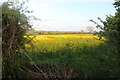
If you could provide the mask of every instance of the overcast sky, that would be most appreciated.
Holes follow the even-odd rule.
[[[114,15],[115,11],[115,9],[113,5],[114,1],[115,0],[29,0],[29,1],[28,5],[29,9],[34,11],[33,15],[38,18],[42,20],[40,21],[34,22],[33,28],[34,27],[36,27],[37,30],[58,31],[75,31],[86,30],[86,27],[89,26],[95,26],[94,23],[90,22],[89,20],[91,19],[97,21],[98,21],[97,18],[99,17],[104,20],[105,20],[105,16],[110,14],[113,15]]]

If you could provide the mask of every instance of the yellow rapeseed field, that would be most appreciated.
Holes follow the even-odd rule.
[[[30,45],[26,45],[26,48],[30,51],[45,52],[45,53],[50,52],[58,51],[59,50],[66,47],[73,48],[73,50],[75,50],[84,46],[94,46],[99,44],[103,41],[98,40],[98,37],[92,34],[63,34],[59,35],[34,35],[36,36],[35,37],[33,41],[32,42],[33,46],[31,49]],[[34,37],[34,36],[30,36],[30,37]]]
[[[98,38],[98,37],[92,34],[65,34],[61,35],[36,35],[35,39],[39,40],[50,39],[54,39],[55,40],[57,38],[62,38],[66,39],[70,38],[68,39],[73,38]],[[33,37],[32,35],[31,37]]]

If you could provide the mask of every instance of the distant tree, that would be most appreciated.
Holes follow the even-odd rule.
[[[84,33],[84,30],[80,30],[81,33]]]
[[[89,26],[86,28],[87,32],[92,33],[94,31],[94,27],[90,26]]]

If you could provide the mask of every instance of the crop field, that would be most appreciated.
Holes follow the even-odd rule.
[[[32,45],[34,46],[30,47],[30,45],[26,45],[26,46],[30,53],[33,53],[31,52],[35,53],[35,52],[40,54],[42,53],[46,53],[46,54],[50,52],[54,53],[55,52],[66,49],[71,49],[73,53],[74,52],[77,50],[81,49],[81,48],[86,46],[89,47],[93,47],[98,45],[103,42],[99,40],[98,41],[98,37],[92,34],[65,34],[61,35],[35,35],[35,36],[34,40],[32,41]],[[34,36],[30,36],[30,37],[34,37]]]
[[[64,34],[62,35],[34,35],[36,36],[35,37],[31,44],[33,46],[27,45],[26,44],[26,49],[27,49],[30,55],[32,55],[31,58],[32,56],[34,61],[35,60],[38,64],[42,62],[40,61],[43,61],[43,63],[48,62],[52,60],[52,62],[60,61],[65,59],[66,61],[70,55],[75,58],[80,58],[76,55],[80,55],[86,53],[92,54],[94,52],[92,52],[88,50],[92,50],[92,49],[97,47],[100,44],[104,42],[99,40],[98,41],[98,37],[92,34]],[[30,36],[30,37],[34,37],[34,36]],[[47,55],[49,56],[44,56]],[[71,59],[72,61],[72,58]]]
[[[116,69],[117,65],[114,59],[115,59],[116,56],[110,56],[112,55],[114,51],[108,52],[108,51],[105,45],[104,40],[106,39],[98,40],[99,38],[96,36],[92,34],[64,34],[60,35],[35,35],[35,36],[34,40],[31,43],[32,46],[28,45],[27,43],[26,48],[27,49],[29,54],[28,54],[31,58],[37,65],[50,64],[64,64],[68,66],[66,67],[70,67],[73,69],[77,72],[79,77],[83,77],[85,72],[91,74],[91,72],[96,73],[97,73],[97,76],[105,77],[107,75],[101,75],[104,73],[109,73],[113,75],[117,75],[113,73],[108,72],[110,71],[108,70],[111,69],[114,71],[118,71],[114,69]],[[110,66],[112,65],[111,64],[115,66],[116,64],[116,67]],[[34,37],[34,36],[30,36],[31,38]]]

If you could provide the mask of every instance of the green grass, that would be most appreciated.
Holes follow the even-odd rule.
[[[97,77],[106,77],[108,78],[116,76],[117,70],[117,65],[115,51],[113,50],[109,50],[104,42],[105,41],[101,41],[94,38],[95,36],[91,34],[67,34],[63,35],[37,35],[36,39],[32,42],[33,44],[33,46],[31,48],[30,45],[26,45],[26,46],[27,51],[28,49],[29,55],[32,59],[37,65],[50,64],[63,64],[63,63],[70,67],[74,69],[78,75],[76,76],[83,77],[84,77],[84,73],[92,74],[92,76]]]

